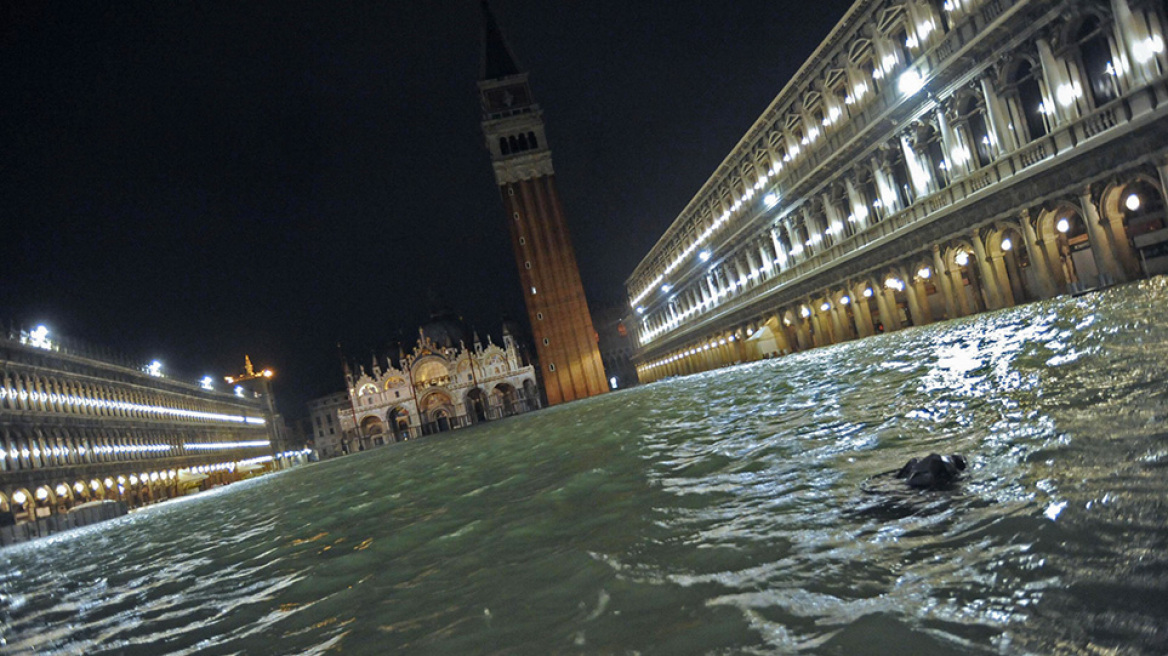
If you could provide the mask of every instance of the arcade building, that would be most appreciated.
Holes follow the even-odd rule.
[[[635,269],[626,283],[630,311],[637,315],[637,373],[643,383],[1068,294],[1076,294],[1168,271],[1168,224],[1165,213],[1168,178],[1168,85],[1164,3],[1140,0],[858,0],[788,82]]]
[[[55,522],[82,506],[112,500],[131,508],[230,482],[277,464],[288,453],[277,453],[281,438],[268,384],[272,371],[247,369],[251,379],[231,386],[210,378],[192,382],[169,375],[157,361],[144,366],[102,350],[59,339],[42,326],[30,331],[12,330],[0,334],[0,528],[48,521],[56,528],[75,525]]]

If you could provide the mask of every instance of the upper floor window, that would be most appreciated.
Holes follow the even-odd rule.
[[[1118,97],[1117,68],[1112,61],[1112,50],[1108,32],[1097,18],[1089,17],[1084,19],[1076,34],[1076,38],[1082,70],[1086,79],[1094,106],[1098,107]]]

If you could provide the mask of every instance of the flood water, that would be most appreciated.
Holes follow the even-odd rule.
[[[1066,298],[661,383],[269,476],[48,540],[0,551],[0,652],[74,654],[545,654],[555,653],[674,654],[1168,654],[1168,280],[1160,278],[1081,298]],[[929,452],[964,453],[971,463],[963,483],[946,493],[912,493],[867,479]]]

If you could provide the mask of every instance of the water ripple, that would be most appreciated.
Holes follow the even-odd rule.
[[[0,569],[0,648],[13,654],[490,653],[767,653],[1158,654],[1168,652],[1168,501],[1168,432],[1168,328],[1165,318],[1168,284],[1161,278],[1077,299],[1059,299],[678,379],[267,477],[5,552]],[[963,483],[948,492],[917,493],[879,475],[929,451],[966,454],[971,462]]]

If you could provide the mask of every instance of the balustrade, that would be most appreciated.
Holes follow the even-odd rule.
[[[934,193],[916,198],[913,204],[846,238],[837,235],[833,245],[812,254],[806,249],[802,260],[796,263],[789,260],[786,268],[771,277],[758,276],[754,285],[738,287],[727,295],[725,303],[699,306],[693,314],[690,325],[679,325],[656,338],[668,335],[686,333],[697,327],[703,317],[721,316],[744,307],[757,298],[771,295],[801,279],[836,265],[841,258],[912,230],[922,221],[948,209],[971,195],[1001,184],[1009,184],[1014,177],[1030,168],[1059,154],[1058,144],[1066,144],[1062,152],[1071,152],[1082,139],[1075,136],[1092,137],[1124,125],[1131,118],[1122,98],[1076,121],[1063,124],[1047,135],[999,158],[988,166],[953,180],[952,184]],[[1168,83],[1162,80],[1142,93],[1168,95]],[[808,157],[791,173],[797,178],[800,172],[813,170],[812,157]],[[752,233],[734,241],[748,243],[766,233]]]

